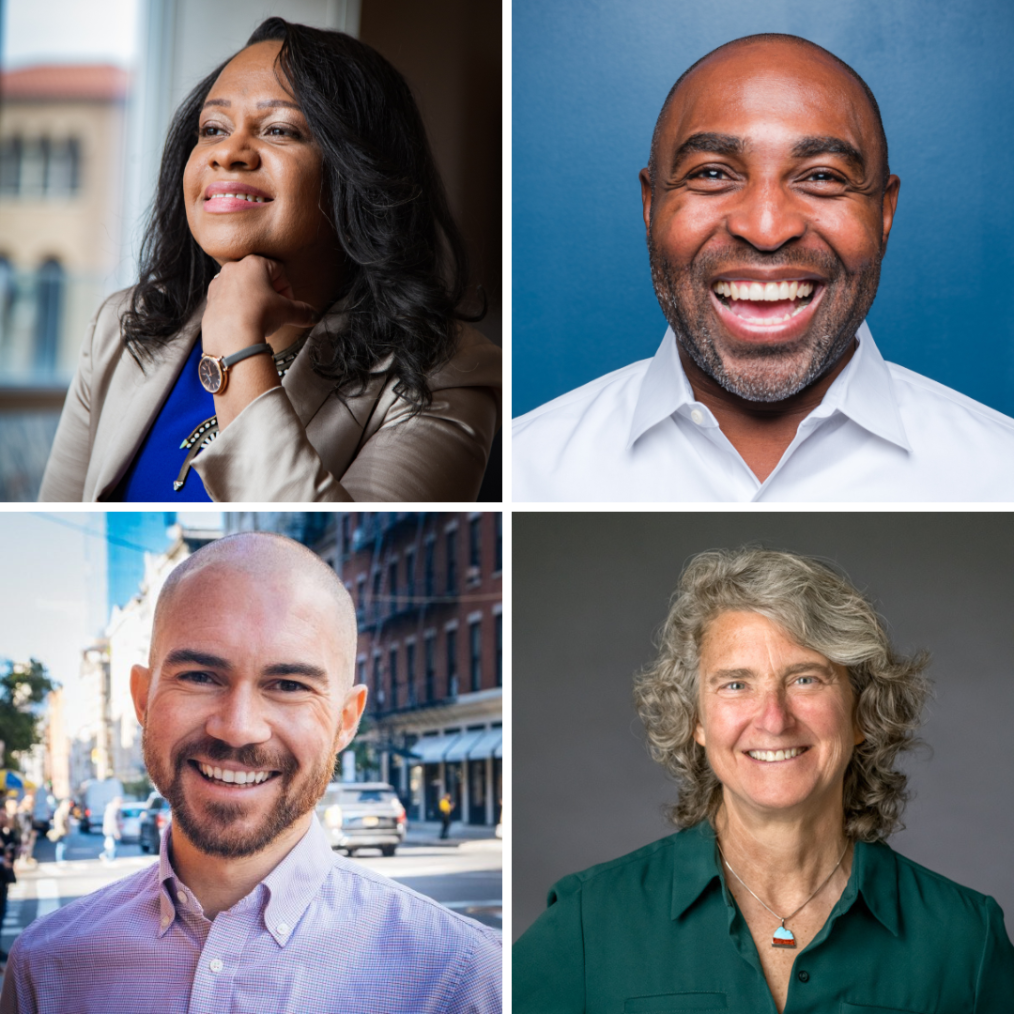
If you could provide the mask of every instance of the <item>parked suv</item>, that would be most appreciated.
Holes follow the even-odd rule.
[[[159,851],[160,843],[160,833],[171,823],[171,811],[166,800],[157,793],[153,792],[148,799],[141,817],[139,841],[142,852],[146,853]]]
[[[405,837],[407,823],[405,811],[393,787],[389,784],[377,782],[336,782],[329,785],[316,810],[333,849],[344,849],[350,857],[362,848],[377,848],[386,856],[393,856]]]

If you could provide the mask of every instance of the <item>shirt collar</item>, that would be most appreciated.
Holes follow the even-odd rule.
[[[865,320],[857,331],[858,348],[852,358],[829,388],[820,406],[811,413],[812,418],[826,418],[839,411],[873,434],[889,441],[907,451],[911,449],[899,412],[894,384],[888,366],[876,346]],[[696,403],[693,392],[680,360],[674,332],[669,327],[644,376],[634,409],[626,449],[630,450],[638,439],[651,428],[676,413],[689,411]]]
[[[847,910],[860,892],[869,911],[897,938],[900,931],[900,921],[897,866],[893,851],[883,843],[871,843],[856,842],[853,854],[853,865],[848,884],[839,903],[842,911]],[[714,832],[708,821],[704,822],[677,833],[675,839],[671,918],[678,919],[695,903],[716,878],[720,881],[726,903],[731,905],[732,901],[717,856]]]
[[[268,900],[263,912],[264,926],[279,946],[284,947],[290,939],[296,926],[309,904],[319,892],[333,865],[334,854],[315,814],[307,832],[287,855],[268,875],[254,891],[265,889]],[[190,893],[176,876],[169,858],[171,827],[162,838],[160,849],[158,879],[160,887],[160,921],[157,936],[162,937],[168,930],[177,915],[176,907],[180,895]]]

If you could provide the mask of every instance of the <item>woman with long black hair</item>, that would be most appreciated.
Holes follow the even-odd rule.
[[[348,36],[270,18],[253,33],[246,48],[203,80],[184,101],[171,123],[136,286],[109,298],[98,311],[64,408],[39,498],[50,501],[430,501],[475,499],[499,420],[501,351],[464,323],[467,276],[463,244],[449,211],[417,108],[402,76],[373,50]]]

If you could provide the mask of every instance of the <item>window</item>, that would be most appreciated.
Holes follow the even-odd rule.
[[[351,551],[351,516],[348,512],[342,515],[341,524],[341,540],[342,554],[348,556]]]
[[[394,615],[397,611],[397,604],[398,564],[396,560],[389,563],[388,574],[389,589],[388,587],[389,602],[388,615]]]
[[[496,657],[496,668],[495,673],[497,687],[502,686],[502,614],[497,613],[495,617],[495,635]]]
[[[456,594],[457,586],[457,529],[446,532],[446,594],[451,595]]]
[[[398,707],[398,690],[397,667],[398,652],[396,647],[392,647],[389,652],[389,669],[390,695],[389,708],[394,709]]]
[[[448,629],[446,633],[447,665],[447,697],[456,697],[458,693],[457,660],[457,629]]]
[[[435,686],[434,688],[435,674],[434,656],[435,648],[435,635],[430,635],[426,637],[425,646],[425,701],[432,702],[435,696]]]
[[[357,677],[356,682],[365,686],[367,682],[366,677],[366,664],[365,659],[359,659],[357,665]]]
[[[495,512],[496,537],[495,544],[495,572],[502,572],[502,512]]]
[[[356,586],[357,590],[356,597],[356,606],[357,620],[361,623],[365,620],[366,614],[366,592],[365,587],[366,583],[366,579],[365,575],[360,575],[357,579]]]
[[[481,621],[473,621],[469,626],[470,685],[470,689],[475,692],[480,690],[481,682]]]
[[[22,139],[16,136],[5,138],[0,143],[0,194],[7,195],[17,195],[20,188],[20,175],[22,152]]]
[[[424,571],[424,593],[427,598],[432,598],[435,593],[435,570],[434,566],[435,546],[435,540],[431,537],[426,540],[425,550]]]
[[[80,186],[80,143],[75,137],[55,140],[45,137],[25,139],[15,135],[0,142],[0,193],[5,196],[46,197],[66,197],[76,194]]]
[[[405,566],[406,592],[407,604],[411,604],[415,594],[415,563],[416,561],[414,548],[408,548],[405,552]]]
[[[41,373],[51,373],[55,371],[64,293],[64,270],[57,260],[51,259],[43,263],[38,272],[35,350],[35,366]]]
[[[470,518],[469,527],[469,566],[477,568],[481,567],[481,516]]]
[[[408,703],[411,707],[416,704],[415,667],[415,650],[416,646],[414,642],[406,643],[406,678]]]
[[[382,573],[379,569],[374,572],[373,577],[372,614],[374,619],[379,619],[380,615],[380,603],[382,579]]]
[[[373,684],[375,705],[377,709],[384,703],[385,697],[382,682],[382,673],[381,656],[377,654],[373,656]]]

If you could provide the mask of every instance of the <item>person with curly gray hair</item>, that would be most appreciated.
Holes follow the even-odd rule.
[[[662,633],[656,660],[635,679],[635,703],[645,725],[649,750],[676,781],[680,795],[668,814],[679,832],[621,858],[566,877],[550,889],[548,909],[514,946],[514,1011],[520,1014],[711,1010],[800,1012],[1008,1012],[1014,991],[1014,952],[996,901],[918,866],[890,849],[884,839],[901,828],[907,777],[895,767],[899,752],[912,747],[928,690],[925,652],[908,658],[896,652],[874,607],[839,570],[817,559],[757,548],[701,552],[685,568]]]

